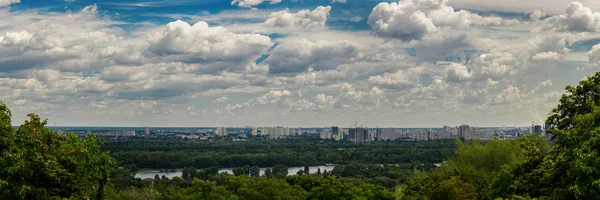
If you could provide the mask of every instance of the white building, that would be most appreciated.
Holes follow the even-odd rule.
[[[401,136],[400,132],[393,128],[387,128],[385,129],[377,129],[376,138],[380,141],[390,140],[394,140],[400,137],[402,137]]]
[[[279,126],[277,127],[253,127],[252,133],[253,135],[268,136],[272,138],[280,138],[289,136],[291,132],[289,127],[283,127]]]
[[[216,135],[219,136],[227,136],[227,129],[224,127],[217,127],[216,131]]]

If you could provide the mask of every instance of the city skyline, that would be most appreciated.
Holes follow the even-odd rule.
[[[70,1],[60,0],[38,1],[0,0],[0,91],[0,99],[11,108],[14,125],[22,123],[30,112],[49,119],[49,125],[70,126],[162,127],[241,126],[323,127],[328,126],[348,127],[355,122],[366,127],[435,127],[466,124],[479,127],[512,126],[530,126],[531,121],[541,125],[568,85],[575,85],[582,79],[600,69],[600,1],[544,0],[491,2],[471,0],[415,0],[393,1],[328,0],[303,1],[281,0],[142,0]]]

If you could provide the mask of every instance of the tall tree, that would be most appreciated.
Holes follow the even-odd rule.
[[[59,135],[45,127],[47,120],[41,120],[36,114],[29,114],[29,119],[15,132],[8,128],[10,112],[4,104],[0,103],[0,131],[2,131],[2,138],[0,143],[3,147],[0,151],[0,192],[0,199],[42,199],[65,198],[90,198],[102,199],[105,187],[109,181],[115,162],[107,153],[100,150],[102,140],[90,135],[85,141],[73,134],[65,135]]]
[[[272,168],[272,172],[275,177],[280,178],[285,178],[288,174],[288,167],[284,165],[276,165]]]
[[[270,168],[266,168],[264,174],[265,178],[266,176],[267,178],[272,177],[273,173],[272,175],[272,169]]]
[[[596,199],[600,194],[600,150],[600,72],[581,81],[577,87],[566,86],[567,93],[562,96],[558,106],[552,110],[547,121],[552,127],[549,131],[555,144],[547,155],[534,148],[530,148],[530,152],[526,156],[525,162],[521,163],[515,170],[515,180],[512,186],[515,194],[534,197],[548,197],[554,199]]]
[[[253,177],[259,177],[260,175],[260,168],[258,166],[254,166],[250,168],[250,176]]]

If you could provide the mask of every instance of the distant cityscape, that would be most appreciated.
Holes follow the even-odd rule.
[[[152,137],[178,139],[197,141],[211,141],[226,138],[230,138],[236,141],[244,141],[258,138],[263,139],[284,139],[296,137],[308,137],[314,139],[359,142],[403,140],[408,141],[424,141],[453,139],[470,140],[488,140],[492,139],[509,140],[524,136],[530,134],[534,134],[550,138],[546,131],[550,127],[547,125],[533,125],[529,127],[475,127],[467,125],[453,126],[444,126],[440,128],[370,128],[355,125],[353,128],[343,128],[338,126],[314,128],[293,128],[280,126],[270,127],[213,127],[191,128],[173,128],[145,127],[141,128],[131,127],[49,127],[61,134],[70,133],[74,133],[81,137],[87,137],[91,132],[97,137],[109,138],[130,137]]]

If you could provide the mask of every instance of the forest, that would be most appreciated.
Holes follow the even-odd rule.
[[[343,142],[266,141],[242,143],[223,142],[207,143],[144,141],[127,140],[106,142],[91,135],[84,140],[73,134],[59,135],[45,127],[47,121],[34,114],[17,129],[12,128],[11,112],[4,104],[0,104],[0,192],[0,199],[410,199],[598,199],[600,193],[600,72],[581,81],[578,86],[568,86],[558,105],[548,115],[552,140],[532,135],[513,140],[408,142],[395,141],[391,142],[358,144]],[[182,176],[173,178],[159,177],[149,180],[136,179],[134,175],[139,168],[183,168]],[[331,171],[302,171],[296,174],[288,174],[288,166],[302,166],[334,162],[338,165]],[[234,167],[234,175],[219,174],[217,168]],[[269,167],[261,177],[257,171],[257,167]],[[431,165],[440,162],[440,166]]]
[[[248,141],[241,142],[229,141],[217,141],[213,142],[203,141],[196,142],[179,140],[169,140],[136,138],[124,138],[120,141],[116,140],[106,141],[102,149],[110,152],[120,165],[132,164],[140,168],[161,169],[180,169],[186,167],[204,168],[213,167],[240,167],[246,165],[264,167],[271,167],[278,164],[289,166],[324,165],[328,163],[345,164],[352,162],[379,164],[396,164],[417,162],[424,163],[440,163],[453,154],[455,142],[451,140],[446,140],[423,142],[391,141],[387,142],[359,143],[340,141],[280,140]]]

